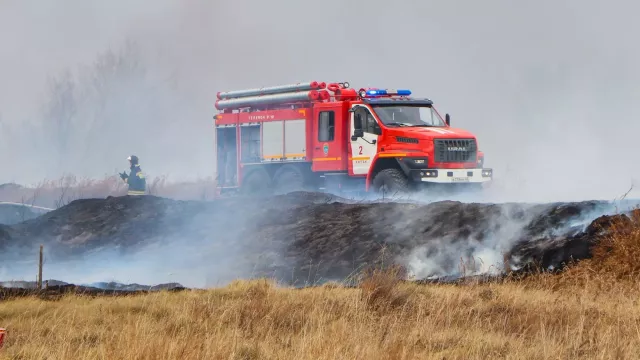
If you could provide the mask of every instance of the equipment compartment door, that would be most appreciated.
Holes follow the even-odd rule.
[[[306,154],[306,122],[305,118],[300,120],[288,120],[284,121],[285,147],[284,156],[285,154],[285,160],[289,161],[296,160],[305,160]]]
[[[349,135],[351,144],[351,153],[350,160],[352,164],[352,170],[354,175],[368,175],[373,159],[377,152],[379,128],[375,119],[366,107],[362,106],[354,105],[355,111],[350,113],[350,131]],[[362,136],[354,137],[355,133],[357,129],[362,129]]]
[[[343,124],[340,108],[332,104],[329,106],[322,104],[314,108],[313,119],[313,131],[311,131],[313,148],[313,156],[312,171],[342,171],[346,170],[346,160],[343,153],[346,145],[344,141],[344,132],[342,128]]]
[[[283,121],[263,122],[262,149],[262,161],[267,162],[284,161],[284,125]]]
[[[238,173],[239,169],[238,164],[238,159],[237,133],[238,129],[236,125],[232,124],[233,125],[227,125],[217,126],[215,138],[217,157],[216,166],[218,179],[217,179],[219,187],[233,187],[238,185]]]

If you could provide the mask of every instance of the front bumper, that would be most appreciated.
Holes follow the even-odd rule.
[[[411,179],[418,182],[439,183],[484,183],[492,180],[492,169],[488,168],[466,169],[439,169],[431,168],[429,169],[411,170]]]

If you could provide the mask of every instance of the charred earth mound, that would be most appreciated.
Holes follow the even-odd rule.
[[[292,193],[282,196],[260,199],[225,199],[212,202],[175,201],[156,197],[117,197],[77,200],[66,206],[33,219],[0,228],[0,279],[35,278],[38,244],[44,243],[47,277],[82,283],[110,280],[146,283],[177,282],[186,286],[213,286],[238,278],[269,276],[288,283],[315,283],[327,280],[343,280],[365,266],[384,261],[405,265],[417,279],[503,271],[505,258],[512,269],[519,269],[535,261],[548,268],[557,268],[570,259],[589,257],[589,246],[603,234],[598,224],[607,224],[601,216],[633,207],[634,203],[620,204],[594,201],[550,204],[470,204],[448,201],[425,204],[380,202],[359,203],[315,193]]]

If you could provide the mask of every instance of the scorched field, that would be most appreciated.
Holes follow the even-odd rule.
[[[8,330],[0,358],[13,359],[143,359],[168,358],[245,359],[472,359],[509,358],[527,359],[634,358],[640,348],[639,324],[640,217],[631,203],[588,202],[545,204],[469,204],[451,201],[430,203],[360,202],[309,193],[294,193],[274,198],[252,200],[227,199],[208,202],[150,196],[141,198],[119,197],[79,199],[44,214],[26,214],[24,221],[10,210],[0,230],[3,269],[24,270],[25,279],[31,281],[36,270],[23,260],[33,258],[40,243],[47,250],[43,277],[52,281],[46,289],[36,290],[31,282],[6,282],[0,293],[0,326]],[[104,256],[114,262],[102,275],[121,267],[143,273],[147,263],[170,269],[185,265],[192,272],[175,283],[144,290],[145,286],[83,284],[79,286],[59,282],[94,276],[94,262]],[[203,280],[197,287],[185,283],[195,278]],[[156,273],[154,279],[170,279],[165,273]],[[128,255],[126,262],[115,262]]]

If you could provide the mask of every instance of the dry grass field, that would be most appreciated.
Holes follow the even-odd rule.
[[[5,301],[0,307],[0,322],[9,332],[5,348],[0,351],[1,359],[376,359],[485,359],[500,358],[523,359],[605,359],[636,358],[640,345],[640,310],[637,293],[594,293],[591,288],[577,287],[560,291],[543,285],[535,286],[519,283],[454,286],[423,286],[400,284],[378,279],[353,289],[327,286],[309,289],[278,289],[264,281],[240,282],[221,289],[112,298],[65,297],[55,302],[30,298]],[[375,291],[374,285],[383,285]]]
[[[4,348],[0,350],[0,359],[415,359],[636,359],[640,353],[640,260],[640,217],[636,216],[629,221],[620,221],[611,235],[594,249],[594,258],[574,265],[560,274],[539,274],[521,278],[513,277],[494,282],[441,285],[420,285],[402,281],[391,271],[374,271],[363,275],[357,287],[347,288],[336,284],[304,289],[281,288],[265,280],[239,281],[224,288],[115,297],[66,296],[58,299],[27,297],[0,301],[0,327],[8,328],[8,336]]]

